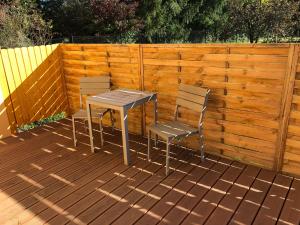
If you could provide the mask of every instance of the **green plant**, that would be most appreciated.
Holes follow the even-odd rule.
[[[241,36],[247,37],[251,43],[257,43],[260,38],[265,38],[271,42],[278,42],[282,38],[292,35],[295,25],[299,7],[299,1],[283,0],[232,0],[228,2],[227,8],[228,10],[228,17],[227,22],[224,27],[228,30],[231,30],[231,34]]]
[[[29,124],[24,125],[18,128],[18,132],[22,132],[30,130],[43,125],[46,124],[60,120],[66,117],[65,111],[54,115],[47,118],[42,119],[38,121],[33,122]]]
[[[7,48],[20,47],[34,45],[39,45],[46,44],[52,37],[51,26],[51,22],[46,22],[42,17],[42,15],[35,2],[30,0],[13,0],[8,3],[4,3],[0,4],[0,46]]]

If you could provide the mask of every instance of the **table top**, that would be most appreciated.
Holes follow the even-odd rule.
[[[124,89],[119,89],[111,91],[92,96],[87,97],[87,101],[91,104],[104,104],[108,106],[125,107],[131,107],[131,108],[144,103],[148,101],[155,100],[157,96],[156,97],[156,93],[143,91]]]

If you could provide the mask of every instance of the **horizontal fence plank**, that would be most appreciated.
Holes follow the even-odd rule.
[[[208,101],[208,109],[206,118],[204,122],[204,131],[207,141],[207,150],[222,155],[270,168],[274,167],[274,160],[278,135],[281,100],[290,44],[277,46],[267,45],[221,45],[143,45],[143,61],[145,90],[158,92],[158,105],[159,119],[163,121],[171,120],[174,116],[171,109],[175,107],[178,85],[182,83],[205,87],[212,90]],[[180,119],[196,127],[198,117],[184,112],[180,114]],[[153,120],[151,107],[146,107],[146,124],[150,124]],[[184,142],[188,146],[197,149],[197,139],[193,142]]]
[[[64,90],[63,70],[60,50],[58,45],[48,45],[46,46],[39,46],[10,49],[5,49],[1,50],[1,58],[2,58],[4,74],[6,78],[9,89],[10,101],[7,102],[7,107],[12,107],[8,114],[13,114],[8,117],[10,118],[15,118],[15,124],[14,133],[16,128],[35,121],[46,118],[54,114],[64,111],[68,112],[68,103],[66,94]]]
[[[10,120],[18,125],[40,118],[55,112],[59,109],[69,109],[74,113],[79,107],[80,78],[107,75],[111,78],[112,88],[127,88],[158,92],[158,104],[159,120],[164,121],[172,120],[175,107],[179,84],[188,84],[212,89],[208,101],[208,108],[204,124],[204,133],[207,139],[206,150],[212,153],[268,168],[273,168],[277,151],[282,119],[282,100],[286,86],[285,81],[289,59],[290,44],[157,44],[64,44],[59,46],[59,51],[53,51],[57,46],[42,46],[5,50],[1,54],[9,88],[12,92],[7,105],[10,112]],[[300,141],[299,129],[300,125],[300,63],[298,59],[295,69],[296,73],[287,131],[287,138],[283,158],[282,171],[296,173],[295,165],[299,163]],[[153,104],[147,104],[144,108],[140,107],[129,112],[129,128],[131,132],[137,133],[153,122]],[[184,108],[179,112],[179,119],[193,126],[197,126],[199,115]],[[183,141],[182,144],[195,149],[199,149],[197,137],[193,137],[187,141]],[[115,113],[116,126],[120,128],[119,114]],[[20,96],[24,93],[27,101],[21,103]],[[109,120],[105,117],[104,122],[109,125]],[[141,120],[145,115],[145,122]],[[190,96],[185,95],[185,99]]]
[[[300,83],[300,69],[299,71],[300,63],[300,50],[299,45],[294,45],[294,56],[289,69],[293,77],[293,79],[290,85],[290,92],[289,96],[290,104],[286,107],[289,107],[290,112],[287,116],[286,121],[287,119],[286,135],[285,146],[282,158],[283,163],[282,167],[282,171],[285,172],[300,176],[300,133],[300,107],[299,109],[300,99],[299,85]]]

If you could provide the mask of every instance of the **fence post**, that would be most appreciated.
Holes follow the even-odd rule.
[[[69,98],[67,90],[67,86],[65,74],[64,70],[63,53],[63,44],[59,44],[57,48],[58,52],[60,64],[59,63],[61,76],[63,84],[63,90],[67,100],[67,110],[66,114],[68,114],[65,116],[70,116],[71,112],[70,101],[69,103]]]
[[[139,62],[139,68],[140,84],[140,90],[143,91],[144,91],[144,76],[143,55],[143,45],[141,44],[138,45],[139,49],[139,59],[138,64]],[[143,103],[141,113],[141,131],[142,136],[144,136],[146,132],[146,117],[145,106]]]
[[[274,163],[274,170],[279,171],[282,169],[283,162],[287,136],[292,102],[294,86],[296,73],[296,66],[298,61],[299,49],[299,45],[291,44],[290,47],[288,57],[287,68],[286,73],[283,90],[283,94],[281,103],[281,107],[279,121],[279,129],[276,149]]]

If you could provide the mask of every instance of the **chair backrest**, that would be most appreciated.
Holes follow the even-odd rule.
[[[110,90],[110,77],[108,76],[100,76],[96,77],[84,77],[80,78],[80,105],[81,109],[83,105],[82,102],[82,96],[87,95],[93,95],[105,92]]]
[[[178,95],[176,100],[176,104],[175,119],[177,119],[178,107],[183,107],[201,113],[200,116],[200,123],[202,122],[204,115],[204,113],[207,107],[207,103],[208,97],[210,90],[201,87],[197,87],[192,85],[182,84],[182,82],[179,86]]]

